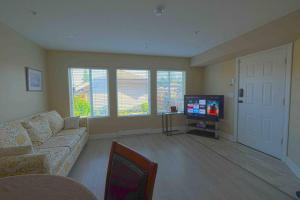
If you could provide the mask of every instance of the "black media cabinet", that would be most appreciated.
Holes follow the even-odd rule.
[[[186,133],[196,135],[203,136],[211,138],[219,139],[219,132],[218,125],[218,121],[213,121],[205,119],[192,119],[186,118]],[[201,127],[197,124],[201,124],[205,127]]]

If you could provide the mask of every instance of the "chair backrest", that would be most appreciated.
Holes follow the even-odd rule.
[[[149,160],[135,151],[116,142],[113,142],[112,144],[108,166],[106,182],[105,195],[105,200],[132,200],[130,199],[139,200],[151,200],[156,176],[157,168],[157,164]]]

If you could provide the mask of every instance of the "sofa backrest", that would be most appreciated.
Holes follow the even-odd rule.
[[[6,122],[0,122],[0,157],[2,156],[19,155],[24,154],[28,154],[33,152],[33,147],[32,142],[28,134],[28,131],[23,127],[22,123],[30,121],[33,118],[39,116],[43,116],[47,118],[49,122],[50,127],[54,134],[58,132],[63,129],[64,125],[64,121],[62,117],[55,111],[51,111],[49,112],[45,112],[36,114],[19,119]]]
[[[26,154],[32,153],[33,149],[31,140],[25,128],[21,125],[20,121],[10,121],[12,122],[8,122],[0,123],[0,157],[6,156],[10,156]]]
[[[54,134],[55,134],[61,131],[64,127],[64,120],[58,112],[54,111],[49,111],[51,112],[48,112],[40,114],[42,116],[46,117],[49,123],[51,129],[53,133]]]

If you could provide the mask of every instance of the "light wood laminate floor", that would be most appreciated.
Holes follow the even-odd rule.
[[[240,145],[222,140],[216,140],[190,135],[179,135],[170,137],[160,134],[125,136],[114,139],[115,140],[132,148],[158,163],[158,172],[154,192],[154,199],[159,200],[269,200],[285,200],[294,199],[294,188],[300,188],[299,182],[280,161]],[[69,176],[82,183],[95,193],[99,200],[103,199],[105,184],[108,159],[111,143],[113,139],[100,139],[98,140],[90,140],[78,159]],[[267,176],[260,176],[260,174],[264,174],[267,167],[271,168]],[[262,164],[263,160],[271,165]],[[283,176],[274,176],[279,174]],[[279,185],[283,183],[287,183],[284,185]],[[294,179],[290,182],[290,178]]]

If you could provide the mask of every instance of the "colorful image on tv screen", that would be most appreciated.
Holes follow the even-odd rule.
[[[187,112],[190,114],[196,114],[205,115],[206,113],[206,100],[200,99],[201,100],[197,99],[192,99],[194,100],[190,100],[187,105]]]
[[[199,111],[199,104],[198,103],[190,102],[189,102],[187,106],[187,109],[188,113],[198,113]]]
[[[208,100],[207,103],[207,115],[209,116],[218,117],[219,115],[220,110],[219,109],[219,101],[213,100]]]

